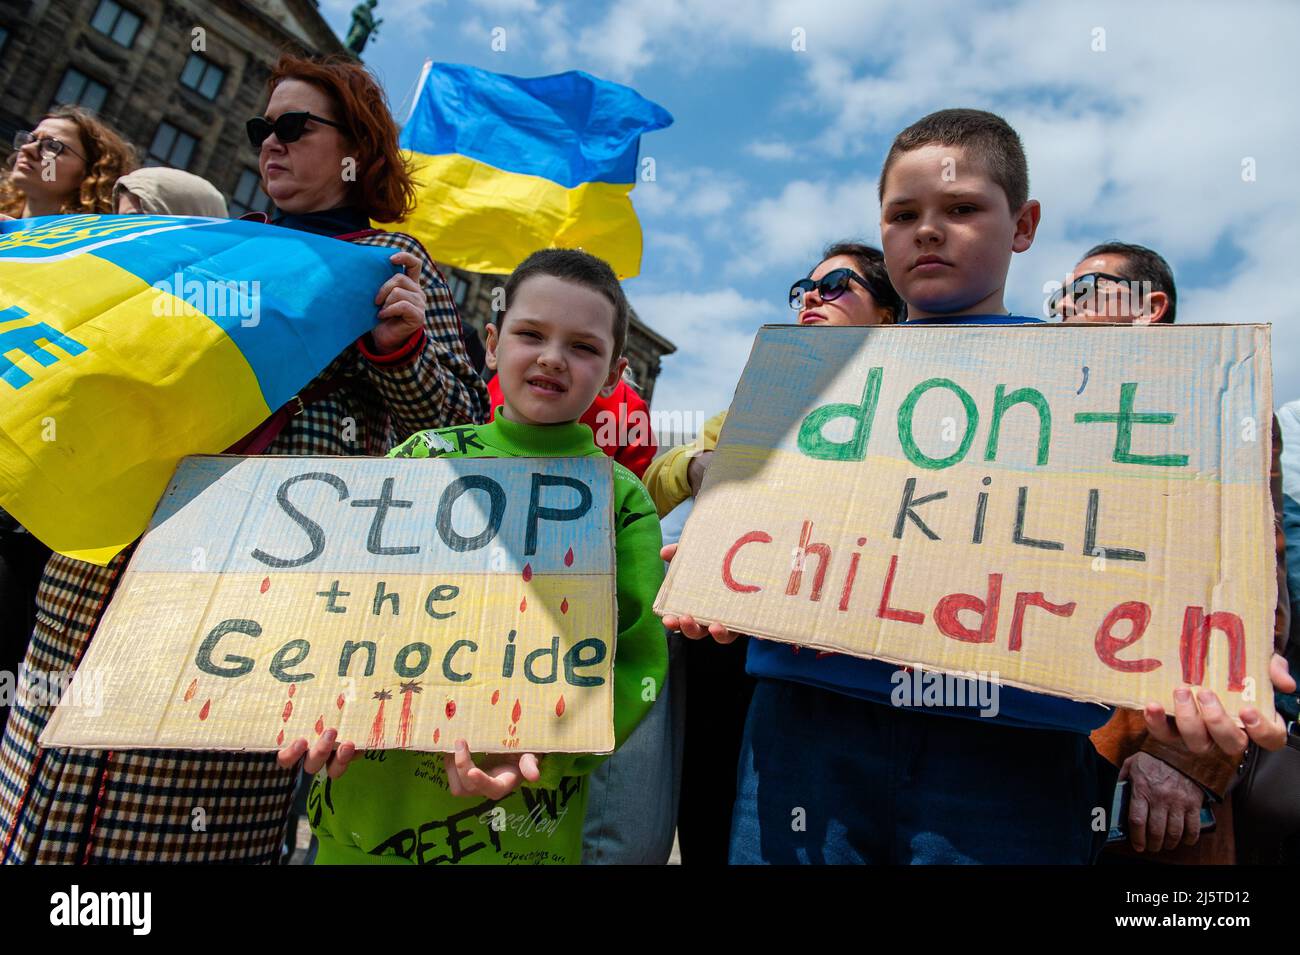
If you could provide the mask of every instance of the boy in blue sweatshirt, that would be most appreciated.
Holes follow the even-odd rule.
[[[734,863],[1087,863],[1091,854],[1096,755],[1087,733],[1106,722],[1111,710],[1097,705],[1000,686],[998,716],[980,719],[978,708],[891,706],[898,666],[844,655],[794,654],[788,645],[751,638],[747,670],[757,678],[741,753],[730,857]],[[1040,319],[1008,314],[1003,301],[1011,255],[1031,247],[1040,215],[1039,202],[1029,199],[1027,165],[1019,137],[1001,118],[978,110],[945,110],[927,117],[900,133],[887,155],[880,182],[882,244],[891,281],[908,305],[908,324],[1026,324]],[[705,627],[690,618],[668,617],[664,623],[692,638],[706,635]],[[707,630],[724,643],[731,634],[714,623]]]

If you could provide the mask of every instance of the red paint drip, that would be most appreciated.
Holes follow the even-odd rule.
[[[316,722],[315,727],[315,731],[318,736],[324,732],[324,728],[323,713]]]
[[[562,614],[567,614],[569,608],[569,604],[566,597],[562,601],[560,609]]]
[[[526,611],[527,607],[526,597],[521,600],[519,609],[521,613]]]
[[[288,695],[291,699],[295,695],[296,689],[297,684],[290,684],[288,691]]]
[[[495,705],[499,702],[500,696],[500,690],[498,689],[493,692],[490,702],[491,702],[491,705]]]
[[[396,748],[407,748],[409,745],[412,720],[411,703],[414,693],[403,693],[403,702],[399,720],[396,743]]]
[[[570,545],[565,555],[563,561],[565,566],[572,566],[574,559],[574,553],[572,548]]]
[[[193,698],[197,689],[197,678],[194,678],[184,694],[183,700],[187,702]]]
[[[513,723],[509,728],[509,735],[513,737],[516,735],[517,728]]]
[[[384,710],[385,700],[381,699],[379,702],[379,706],[371,728],[367,743],[367,749],[384,749]]]
[[[512,712],[512,722],[517,723],[520,719],[522,711],[520,700],[516,699]]]
[[[268,591],[270,586],[270,582],[269,577],[266,577],[261,583],[259,590],[263,594]]]
[[[433,735],[433,741],[436,745],[439,741],[440,735],[440,729],[435,728]]]
[[[337,697],[336,704],[337,708],[341,710],[344,706],[345,702],[345,697],[342,693]]]
[[[282,745],[284,738],[284,732],[282,728],[278,733],[276,741],[277,745]]]
[[[565,711],[565,701],[563,695],[561,695],[558,700],[555,709],[556,717],[562,717]]]
[[[286,703],[282,715],[282,721],[287,722],[292,714],[293,707],[292,700],[286,701]]]
[[[446,716],[448,720],[452,719],[455,715],[456,711],[456,705],[454,700],[449,700],[446,704],[445,708]]]
[[[522,572],[522,578],[525,583],[532,579],[533,573],[530,563],[526,563]]]
[[[199,720],[206,720],[210,712],[211,699],[209,699],[203,705],[199,713]]]

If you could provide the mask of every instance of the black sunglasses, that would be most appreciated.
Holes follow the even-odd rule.
[[[14,149],[20,149],[33,142],[37,142],[39,150],[43,156],[56,157],[65,150],[75,156],[88,163],[87,158],[60,140],[50,137],[37,137],[33,132],[24,130],[15,132],[13,140]]]
[[[1050,311],[1054,314],[1058,314],[1064,298],[1067,294],[1073,299],[1094,298],[1099,279],[1119,283],[1127,284],[1130,280],[1124,277],[1100,272],[1091,272],[1078,276],[1069,284],[1053,292],[1048,302]]]
[[[848,288],[852,281],[856,281],[875,296],[875,292],[870,284],[850,268],[840,268],[829,272],[819,280],[808,278],[798,280],[791,286],[789,294],[789,305],[791,309],[802,310],[805,295],[816,288],[822,301],[831,302],[841,296]]]
[[[309,120],[324,124],[341,130],[345,128],[340,124],[304,111],[293,111],[283,113],[272,122],[261,115],[247,120],[246,128],[250,144],[259,150],[265,141],[273,132],[281,143],[286,144],[294,142],[301,138]]]

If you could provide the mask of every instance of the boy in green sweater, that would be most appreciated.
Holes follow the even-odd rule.
[[[319,842],[317,863],[577,864],[580,860],[588,775],[606,756],[532,753],[471,757],[464,739],[456,741],[454,755],[382,749],[357,755],[352,741],[334,748],[338,731],[329,728],[311,746],[302,738],[280,750],[280,765],[291,767],[306,756],[304,768],[314,775],[308,801],[310,822]],[[623,353],[631,310],[614,273],[604,261],[577,250],[548,249],[533,253],[508,277],[500,326],[487,325],[487,349],[495,359],[504,399],[492,423],[419,432],[392,450],[389,457],[544,457],[603,456],[589,428],[577,421],[598,394],[610,395],[628,362]],[[668,670],[665,634],[651,607],[663,576],[660,530],[654,506],[641,482],[623,466],[613,462],[618,628],[613,669],[615,742],[620,746],[650,709]]]

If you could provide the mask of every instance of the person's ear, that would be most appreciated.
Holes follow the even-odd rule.
[[[1135,324],[1153,324],[1163,321],[1169,309],[1169,298],[1167,293],[1160,291],[1149,293],[1142,314],[1136,318]]]
[[[600,397],[606,398],[610,397],[622,378],[624,372],[628,366],[628,359],[625,357],[620,357],[611,369],[599,393]]]
[[[1015,218],[1015,232],[1013,236],[1012,248],[1013,252],[1020,253],[1028,250],[1032,244],[1041,218],[1041,205],[1037,200],[1029,199],[1021,208]]]
[[[492,323],[485,324],[485,336],[486,340],[485,347],[485,363],[486,367],[497,372],[497,363],[496,352],[499,340],[498,335],[498,326]]]

